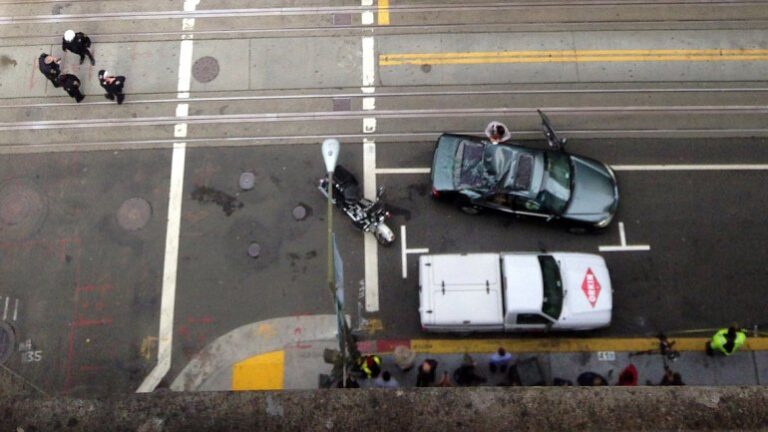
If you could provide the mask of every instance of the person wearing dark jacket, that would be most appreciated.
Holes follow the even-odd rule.
[[[73,30],[67,30],[62,40],[62,50],[66,51],[70,51],[80,56],[80,64],[82,64],[86,55],[88,56],[92,65],[95,65],[95,60],[89,49],[91,45],[91,39],[82,32],[75,33]]]
[[[59,64],[61,60],[49,54],[44,53],[40,55],[38,62],[39,69],[43,75],[52,82],[54,87],[59,87],[58,78],[61,72]]]
[[[100,84],[106,91],[105,98],[112,100],[116,99],[118,104],[122,104],[125,96],[122,92],[125,80],[125,76],[110,76],[106,70],[99,70],[98,76]]]
[[[83,100],[85,96],[81,93],[79,89],[81,84],[77,76],[70,74],[63,74],[58,77],[59,85],[64,88],[65,91],[79,103]]]
[[[438,362],[433,359],[427,359],[422,362],[418,368],[418,372],[416,382],[416,387],[428,387],[434,384]]]

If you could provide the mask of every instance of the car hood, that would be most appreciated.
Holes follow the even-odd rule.
[[[612,310],[612,286],[607,266],[603,258],[597,255],[576,253],[553,253],[553,257],[557,260],[560,267],[563,286],[566,291],[563,308],[560,319],[563,328],[574,328],[579,329],[603,327],[610,325]]]
[[[603,163],[581,156],[570,155],[573,167],[573,187],[568,207],[562,216],[575,220],[591,223],[598,223],[610,217],[615,213],[618,206],[618,189],[615,177],[610,169]]]

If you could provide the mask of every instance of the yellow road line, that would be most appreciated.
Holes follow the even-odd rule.
[[[466,339],[462,340],[422,339],[411,340],[411,348],[414,352],[429,354],[446,354],[470,352],[474,353],[493,352],[500,346],[511,352],[586,352],[607,351],[632,352],[658,349],[658,338],[601,338],[579,339]],[[678,351],[703,351],[708,338],[670,338],[675,342],[674,349]],[[768,350],[768,338],[748,338],[744,350]]]
[[[472,52],[379,54],[379,65],[384,66],[392,66],[410,64],[418,65],[425,64],[473,64],[496,63],[543,63],[566,62],[616,62],[681,61],[755,61],[768,60],[768,49],[711,49],[683,50],[679,49],[665,50],[640,49],[640,50],[569,50],[547,51],[536,50],[526,51]]]
[[[232,377],[231,382],[232,390],[240,391],[245,390],[278,390],[283,389],[284,383],[284,371],[285,353],[281,350],[260,354],[234,364],[232,368]]]
[[[378,25],[389,25],[390,23],[389,4],[389,0],[378,0]]]

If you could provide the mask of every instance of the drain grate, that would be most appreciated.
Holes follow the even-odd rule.
[[[15,347],[15,332],[11,326],[4,322],[0,321],[0,364],[4,364],[11,356],[14,351]]]
[[[219,62],[213,57],[207,56],[199,59],[193,64],[192,71],[192,75],[198,82],[205,83],[211,82],[213,80],[217,77],[220,71]]]
[[[30,182],[21,179],[11,181],[0,186],[0,238],[17,240],[27,238],[36,233],[45,221],[47,214],[47,204],[43,195],[35,185]]]

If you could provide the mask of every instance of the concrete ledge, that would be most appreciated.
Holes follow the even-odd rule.
[[[622,387],[516,388],[441,388],[390,390],[381,389],[265,392],[216,392],[135,394],[111,400],[37,399],[0,398],[3,415],[0,431],[16,431],[18,426],[25,431],[62,430],[98,430],[103,432],[122,430],[155,431],[238,430],[281,431],[361,430],[394,431],[542,430],[555,431],[594,430],[722,430],[764,429],[768,421],[768,390],[764,387]]]

